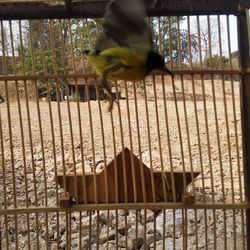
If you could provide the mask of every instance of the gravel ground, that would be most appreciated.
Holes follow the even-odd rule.
[[[172,86],[164,85],[166,102],[164,102],[164,89],[158,80],[154,89],[151,82],[146,83],[146,93],[142,85],[136,87],[136,107],[132,85],[128,86],[128,102],[124,99],[119,101],[120,113],[116,103],[112,114],[106,112],[108,104],[104,101],[99,102],[81,103],[78,108],[77,103],[60,103],[60,110],[56,102],[51,102],[51,109],[47,102],[21,101],[19,113],[18,103],[12,98],[9,105],[10,119],[8,121],[8,110],[5,103],[0,104],[2,144],[0,176],[0,199],[2,208],[8,208],[32,206],[55,206],[64,191],[55,183],[55,173],[62,173],[64,166],[67,171],[75,169],[82,169],[82,158],[87,171],[100,170],[109,162],[122,150],[122,143],[131,150],[131,142],[133,147],[133,153],[139,157],[141,152],[142,161],[150,168],[170,170],[171,160],[174,170],[185,170],[203,171],[204,185],[200,174],[194,181],[196,201],[221,202],[240,202],[244,200],[243,186],[239,89],[239,82],[234,82],[234,93],[232,92],[231,82],[225,82],[225,96],[223,96],[223,83],[217,79],[214,83],[215,103],[211,81],[205,80],[205,95],[203,95],[201,82],[196,80],[194,84],[197,102],[194,102],[192,82],[187,80],[183,87],[177,79],[175,86],[177,103],[175,102]],[[185,211],[168,209],[155,214],[151,210],[132,211],[101,211],[90,214],[86,212],[69,214],[61,213],[8,215],[0,217],[2,234],[2,249],[13,249],[16,243],[20,249],[28,249],[28,241],[31,249],[45,248],[54,249],[69,249],[67,242],[71,241],[71,249],[96,249],[99,243],[99,249],[116,249],[116,243],[121,250],[127,245],[128,249],[154,249],[184,249],[183,240],[183,227],[187,225],[187,249],[196,249],[195,242],[198,241],[198,249],[214,249],[222,247],[226,249],[243,249],[244,213],[240,210],[190,210]],[[234,111],[232,99],[234,94],[235,109]],[[40,111],[40,118],[38,114],[38,107]],[[204,107],[203,97],[206,101]],[[165,115],[167,107],[167,120]]]

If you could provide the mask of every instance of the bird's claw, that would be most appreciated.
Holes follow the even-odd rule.
[[[112,97],[109,97],[109,105],[107,111],[108,112],[112,111],[113,107],[113,103],[116,102],[118,105],[118,101]]]

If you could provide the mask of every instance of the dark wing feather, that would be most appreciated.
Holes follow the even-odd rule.
[[[145,20],[145,8],[142,0],[112,0],[108,5],[104,17],[104,21],[103,25],[104,33],[98,39],[96,46],[96,50],[101,51],[105,49],[119,46],[126,47],[144,52],[150,51],[152,47],[151,31],[149,26]]]

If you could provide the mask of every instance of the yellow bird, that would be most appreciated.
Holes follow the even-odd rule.
[[[100,77],[100,85],[104,87],[107,91],[109,99],[109,106],[108,111],[112,110],[114,100],[111,92],[111,88],[107,80],[123,80],[132,81],[143,80],[153,69],[160,69],[165,71],[173,77],[173,76],[170,70],[166,68],[164,60],[162,56],[156,52],[152,50],[152,38],[150,26],[145,20],[145,7],[142,0],[111,0],[107,7],[104,17],[103,28],[103,32],[98,39],[96,44],[94,50],[85,50],[84,53],[86,57],[96,72]]]

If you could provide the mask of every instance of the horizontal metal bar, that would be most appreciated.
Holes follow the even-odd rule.
[[[22,2],[18,1],[14,3],[11,1],[0,2],[0,19],[4,20],[17,19],[39,19],[48,18],[52,19],[71,18],[89,18],[102,17],[104,13],[108,0],[100,1],[96,0],[94,1],[86,0],[84,1],[74,2],[73,1],[69,9],[64,4],[56,5],[43,2],[32,1]],[[240,8],[250,8],[250,0],[239,1],[235,0],[194,0],[174,0],[168,1],[160,0],[156,6],[154,5],[152,0],[145,0],[148,16],[185,15],[194,15],[217,14],[237,14]]]
[[[37,80],[58,79],[69,79],[86,78],[84,79],[91,78],[95,78],[99,76],[94,73],[86,73],[84,74],[61,74],[41,75],[28,75],[26,76],[22,75],[18,76],[8,75],[0,75],[0,81],[6,81],[25,80]],[[172,70],[173,74],[178,75],[236,75],[241,74],[241,70],[199,70],[194,69],[190,70]],[[149,75],[168,75],[168,74],[164,72],[159,70],[155,70]]]
[[[16,208],[0,209],[0,215],[20,214],[35,213],[39,213],[62,212],[67,212],[88,211],[102,210],[129,209],[148,209],[152,210],[173,209],[234,209],[250,209],[250,203],[197,203],[190,205],[186,205],[182,203],[116,203],[112,203],[110,204],[92,204],[74,205],[69,208],[59,207],[60,206],[48,207],[28,207]]]

